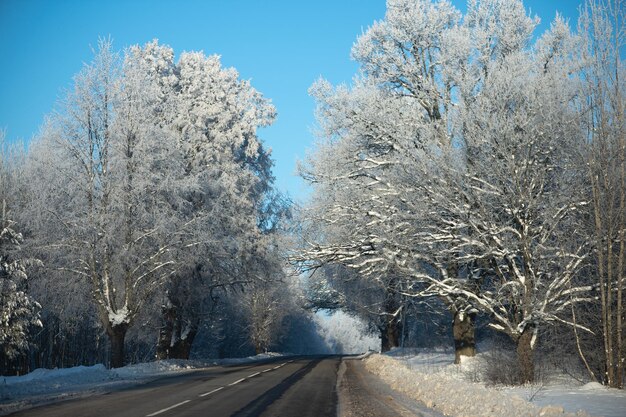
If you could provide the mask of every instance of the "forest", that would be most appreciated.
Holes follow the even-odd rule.
[[[387,14],[357,37],[350,55],[359,67],[351,85],[334,85],[321,77],[308,90],[316,103],[317,141],[296,170],[310,186],[310,198],[296,203],[275,187],[272,156],[257,133],[278,116],[274,104],[233,69],[222,66],[219,56],[195,52],[178,53],[157,41],[116,50],[110,38],[100,39],[92,60],[73,78],[73,85],[46,117],[36,138],[26,145],[3,140],[0,167],[1,230],[0,235],[0,375],[22,374],[33,369],[105,363],[112,368],[160,359],[221,358],[276,351],[305,354],[359,350],[347,343],[368,335],[380,340],[381,352],[398,347],[450,347],[458,361],[488,348],[510,367],[508,383],[534,382],[540,361],[549,360],[564,368],[578,367],[592,380],[623,389],[626,357],[626,133],[625,6],[619,1],[587,0],[581,7],[577,23],[557,16],[544,33],[535,33],[540,21],[518,0],[469,0],[463,14],[446,0],[387,0]],[[334,319],[339,331],[329,337],[323,323]]]

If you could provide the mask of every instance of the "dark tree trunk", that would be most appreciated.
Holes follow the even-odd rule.
[[[400,340],[402,332],[402,326],[400,321],[396,317],[390,316],[386,316],[384,325],[381,328],[381,351],[386,352],[396,347],[400,347]]]
[[[400,313],[402,306],[401,302],[398,298],[398,295],[394,292],[398,279],[392,276],[387,283],[387,287],[385,292],[383,323],[380,328],[381,334],[381,351],[386,352],[396,347],[400,347],[400,341],[402,333],[402,325]]]
[[[163,324],[159,333],[156,355],[157,359],[189,359],[191,348],[198,330],[198,323],[183,323],[175,306],[171,305],[162,309]]]
[[[472,357],[476,355],[475,334],[475,313],[466,313],[457,311],[454,313],[453,328],[453,334],[455,350],[455,364],[461,363],[461,356]]]
[[[31,369],[29,365],[29,359],[28,352],[19,352],[16,356],[12,357],[8,357],[4,352],[0,352],[0,375],[5,376],[15,376],[24,375],[28,373]]]
[[[197,328],[196,330],[194,326],[194,330],[189,331],[184,339],[177,339],[176,342],[170,347],[168,359],[189,359],[192,346],[194,338],[197,333]]]
[[[110,353],[110,368],[118,368],[124,366],[125,357],[124,348],[124,343],[125,337],[128,327],[128,325],[124,323],[124,324],[112,326],[110,325],[107,330],[107,333],[109,337],[111,346]]]
[[[475,356],[476,352],[475,337],[475,324],[476,312],[468,312],[468,310],[473,310],[468,302],[461,298],[454,298],[442,297],[442,301],[447,305],[449,310],[453,316],[453,336],[455,351],[455,364],[460,364],[462,356],[471,357]],[[457,263],[449,260],[447,268],[448,277],[459,278],[459,268]],[[478,291],[477,283],[468,279],[466,285],[473,291]]]
[[[534,348],[532,345],[532,341],[534,333],[534,326],[526,326],[524,330],[517,341],[517,357],[520,375],[520,381],[522,384],[529,383],[534,381]]]
[[[162,308],[162,315],[163,323],[159,332],[159,336],[156,351],[156,357],[158,360],[162,360],[170,358],[170,351],[176,317],[176,311],[173,306],[165,307]]]

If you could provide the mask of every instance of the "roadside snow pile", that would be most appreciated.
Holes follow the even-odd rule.
[[[271,358],[284,355],[275,353],[268,353],[250,357],[243,358],[212,360],[165,360],[132,365],[114,369],[108,369],[102,364],[91,366],[80,366],[62,369],[37,369],[30,373],[22,376],[0,377],[0,415],[2,415],[35,405],[67,398],[77,398],[121,388],[131,385],[144,383],[157,378],[176,374],[180,374],[211,366],[243,364]]]
[[[626,391],[607,388],[596,382],[584,384],[557,369],[544,366],[541,371],[544,382],[521,386],[485,386],[483,373],[496,358],[489,352],[482,353],[472,358],[465,358],[460,365],[454,365],[454,353],[449,349],[406,349],[395,349],[384,356],[392,357],[411,371],[411,375],[426,375],[451,381],[449,385],[465,389],[476,386],[483,388],[489,394],[482,394],[472,401],[482,404],[483,398],[494,393],[504,396],[506,402],[510,402],[511,397],[521,398],[527,403],[531,403],[540,408],[558,404],[565,412],[574,413],[583,410],[590,415],[600,417],[624,417],[626,408]],[[449,395],[446,400],[454,401],[453,395]],[[504,415],[510,415],[508,409]]]
[[[533,404],[517,395],[488,388],[481,384],[464,381],[448,370],[449,366],[436,369],[437,363],[431,371],[422,372],[411,369],[406,362],[386,356],[375,354],[364,361],[367,369],[380,377],[393,388],[417,400],[424,402],[427,406],[450,416],[463,417],[498,417],[502,416],[517,417],[569,417],[573,416],[582,417],[590,416],[584,410],[576,413],[565,413],[563,407],[550,405],[538,406]]]
[[[47,381],[63,378],[78,376],[84,379],[102,379],[102,374],[107,372],[106,368],[101,364],[91,366],[78,366],[61,370],[57,369],[52,370],[48,369],[39,368],[28,374],[21,376],[17,376],[1,377],[0,382],[4,385],[14,385],[27,382],[30,384],[34,382]]]
[[[50,394],[63,398],[67,396],[72,392],[79,390],[85,391],[93,388],[120,379],[115,373],[106,369],[101,363],[93,366],[80,366],[63,369],[37,369],[30,373],[22,376],[0,377],[0,410],[2,410],[5,402],[13,400],[25,400],[30,397],[39,399],[48,398]]]
[[[164,376],[177,373],[213,366],[236,365],[282,356],[284,356],[284,354],[270,352],[249,357],[207,360],[187,360],[177,359],[163,360],[126,366],[121,368],[111,369],[109,372],[120,379],[129,380],[140,379],[146,377]]]

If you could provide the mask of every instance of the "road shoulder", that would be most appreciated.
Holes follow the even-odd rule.
[[[395,417],[399,416],[406,417],[412,416],[431,417],[443,417],[443,415],[410,398],[403,394],[394,390],[377,376],[367,371],[364,366],[362,361],[358,359],[343,359],[340,365],[337,382],[338,402],[338,417]]]

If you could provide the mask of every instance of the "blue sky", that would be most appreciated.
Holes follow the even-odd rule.
[[[306,195],[303,184],[294,174],[296,160],[303,157],[313,142],[314,104],[306,92],[308,88],[320,75],[336,84],[350,81],[358,68],[350,59],[350,49],[357,36],[372,23],[385,17],[385,0],[169,0],[46,0],[0,0],[0,128],[6,128],[8,140],[22,139],[27,142],[38,130],[45,115],[51,111],[55,102],[71,84],[72,78],[92,56],[91,47],[96,45],[99,37],[110,35],[118,49],[137,43],[141,44],[156,38],[174,48],[175,52],[202,50],[207,54],[220,54],[224,65],[236,67],[243,79],[251,79],[253,86],[274,102],[279,116],[274,126],[261,130],[260,135],[268,146],[272,148],[278,187],[298,199]],[[539,33],[545,29],[558,10],[575,22],[579,0],[524,0],[525,5],[543,20]],[[462,11],[466,0],[452,0]]]

